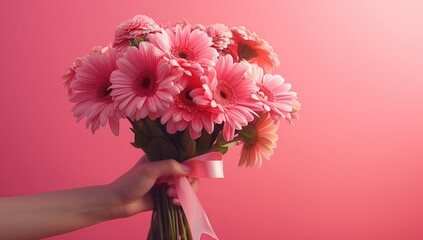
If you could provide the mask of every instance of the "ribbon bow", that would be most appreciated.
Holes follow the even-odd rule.
[[[175,177],[175,186],[177,194],[190,226],[191,232],[194,240],[200,240],[201,234],[203,233],[207,234],[217,240],[218,239],[200,202],[186,177]],[[185,164],[191,167],[192,169],[190,176],[201,178],[223,178],[223,169],[222,154],[219,152],[212,152],[191,158],[183,162]]]

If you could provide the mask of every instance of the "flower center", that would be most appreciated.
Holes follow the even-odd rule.
[[[219,91],[220,96],[224,99],[228,98],[227,97],[226,93],[225,92],[221,90],[222,91]]]
[[[266,87],[265,86],[260,84],[259,86],[258,84],[259,90],[257,93],[257,94],[261,99],[272,102],[274,101],[273,93]]]
[[[185,52],[179,52],[178,54],[179,58],[182,58],[187,59],[188,56],[187,55]]]
[[[192,50],[187,47],[176,47],[171,50],[171,54],[177,58],[184,59],[188,61],[196,60],[195,59],[195,54]]]
[[[235,94],[232,88],[227,82],[223,81],[219,82],[219,83],[214,91],[214,97],[217,103],[222,105],[223,106],[229,107],[237,103],[237,99]]]
[[[184,95],[186,100],[188,101],[192,101],[193,98],[190,96],[190,92],[186,91],[185,95]]]
[[[99,86],[97,90],[97,99],[100,101],[108,102],[112,102],[112,96],[111,98],[110,94],[112,90],[113,89],[109,89],[109,88],[111,85],[110,81],[107,81],[106,83]]]
[[[148,71],[144,71],[146,72],[141,72],[137,79],[139,80],[135,81],[134,80],[134,85],[133,87],[134,91],[137,95],[146,96],[150,96],[154,94],[157,87],[155,75]]]
[[[199,88],[201,88],[202,85],[200,79],[199,79],[192,77],[189,80],[188,84],[183,91],[176,96],[175,96],[174,100],[174,104],[179,108],[185,110],[189,112],[194,113],[198,112],[200,108],[192,101],[193,99],[190,94],[192,90]]]

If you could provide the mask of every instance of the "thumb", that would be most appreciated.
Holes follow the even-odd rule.
[[[180,163],[175,160],[169,159],[170,160],[165,160],[150,162],[144,164],[143,172],[146,177],[152,180],[155,180],[160,177],[165,176],[184,176],[188,175],[191,171],[191,167],[188,166]]]

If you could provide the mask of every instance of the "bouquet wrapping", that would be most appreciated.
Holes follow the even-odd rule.
[[[85,118],[87,126],[93,133],[107,124],[115,135],[119,135],[119,121],[125,118],[131,123],[134,139],[133,146],[142,149],[149,161],[158,161],[166,159],[173,159],[193,167],[192,177],[223,178],[222,156],[233,146],[242,145],[239,166],[261,166],[263,158],[269,159],[276,145],[279,122],[286,119],[291,124],[293,119],[298,119],[299,104],[296,94],[282,76],[271,73],[279,63],[278,56],[268,42],[243,27],[231,27],[218,23],[206,26],[190,24],[184,20],[175,23],[159,24],[147,16],[138,15],[118,25],[113,42],[108,47],[95,47],[86,55],[75,60],[63,77],[71,101],[74,105],[72,111],[78,122]],[[204,210],[185,177],[173,178],[181,206],[175,205],[167,194],[167,180],[159,181],[152,190],[155,207],[153,211],[148,239],[200,239],[201,234],[205,233],[217,239]]]

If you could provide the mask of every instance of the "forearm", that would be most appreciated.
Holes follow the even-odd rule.
[[[155,185],[158,178],[164,176],[185,176],[192,171],[189,167],[181,164],[174,160],[164,160],[154,162],[138,163],[126,173],[108,185],[98,186],[52,192],[29,196],[9,197],[0,198],[0,239],[14,240],[31,239],[39,239],[72,231],[112,219],[131,216],[141,212],[151,210],[154,206],[150,190]]]
[[[118,200],[111,192],[107,186],[97,186],[61,191],[40,194],[29,196],[0,198],[0,239],[38,239],[63,233],[86,227],[101,222],[113,219],[119,217],[121,209],[117,209],[119,205]]]

